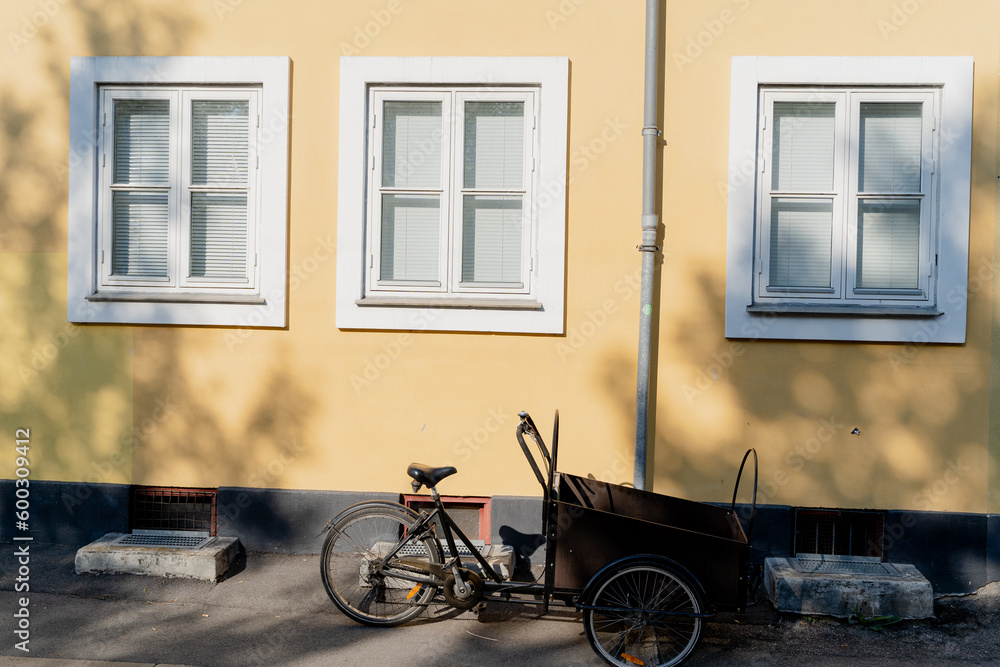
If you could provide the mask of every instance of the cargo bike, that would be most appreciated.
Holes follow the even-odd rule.
[[[372,626],[395,626],[419,616],[429,604],[442,600],[456,609],[469,609],[485,601],[506,601],[541,605],[544,614],[552,601],[581,609],[587,639],[598,655],[611,665],[679,665],[692,654],[700,638],[705,620],[719,611],[743,611],[747,603],[750,543],[756,506],[757,468],[756,451],[749,449],[741,462],[731,505],[721,506],[691,501],[555,471],[558,449],[558,415],[556,411],[550,453],[530,416],[522,411],[515,436],[543,492],[544,572],[534,581],[513,581],[488,563],[447,512],[435,487],[457,470],[453,467],[432,467],[414,463],[407,468],[415,492],[426,486],[435,508],[419,513],[399,503],[372,500],[351,506],[330,520],[319,535],[327,534],[320,559],[323,584],[334,604],[351,619]],[[746,532],[737,516],[736,499],[743,471],[751,453],[754,459],[754,485]],[[525,440],[525,434],[537,445],[537,458]]]

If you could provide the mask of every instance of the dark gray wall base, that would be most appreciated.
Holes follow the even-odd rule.
[[[887,561],[914,564],[933,585],[935,595],[966,594],[1000,578],[1000,515],[958,513],[887,511],[883,546]],[[218,535],[238,537],[248,551],[288,553],[319,553],[323,540],[315,537],[328,520],[355,502],[380,499],[399,502],[400,494],[223,487],[218,489]],[[82,546],[109,532],[128,532],[128,485],[30,481],[30,536],[37,542]],[[544,539],[541,533],[542,507],[539,497],[493,496],[491,504],[492,543],[514,547],[517,573],[523,576],[544,563]],[[794,507],[763,505],[758,507],[752,537],[751,565],[756,567],[768,556],[792,556]],[[16,528],[15,483],[11,480],[0,480],[0,541],[8,542],[21,533]],[[750,511],[743,505],[736,506],[746,528]]]
[[[935,595],[971,593],[989,582],[987,575],[988,551],[988,516],[980,514],[889,511],[886,516],[884,532],[885,560],[914,564],[932,584]]]
[[[218,535],[238,537],[247,551],[291,553],[319,553],[324,541],[316,536],[331,518],[351,505],[365,500],[386,500],[400,502],[400,494],[321,491],[308,491],[231,487],[219,487],[217,496],[218,514]]]
[[[1000,581],[1000,515],[989,515],[987,521],[987,579],[989,582]]]
[[[14,480],[0,480],[0,541],[9,542],[16,536],[30,536],[37,542],[75,546],[86,544],[109,532],[128,532],[129,485],[98,483],[73,483],[30,480],[27,500],[29,504],[28,532],[21,531],[16,528],[16,489]]]

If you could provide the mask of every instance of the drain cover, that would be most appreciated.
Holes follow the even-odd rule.
[[[212,542],[216,538],[199,535],[187,536],[173,535],[129,534],[116,539],[111,544],[117,546],[134,546],[199,549]]]
[[[821,558],[796,557],[787,559],[799,573],[814,574],[833,574],[856,575],[898,577],[903,575],[891,564],[875,561],[849,560],[832,560]]]

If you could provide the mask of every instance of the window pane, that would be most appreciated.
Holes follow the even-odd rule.
[[[430,101],[397,101],[384,103],[382,186],[400,188],[440,188],[442,133],[441,127],[442,103]]]
[[[168,185],[169,181],[169,129],[170,117],[169,100],[148,100],[116,100],[114,104],[114,182],[120,184]]]
[[[522,196],[474,196],[466,195],[464,199],[462,237],[462,282],[475,282],[522,284]]]
[[[921,139],[922,105],[918,103],[862,103],[860,107],[860,137],[859,190],[864,192],[893,193],[918,193],[921,188]]]
[[[247,200],[246,195],[224,195],[200,193],[192,193],[190,275],[196,277],[247,278],[247,245],[248,241]]]
[[[524,102],[467,102],[465,107],[464,150],[464,187],[489,190],[522,189],[524,166]]]
[[[857,288],[903,289],[917,289],[919,285],[919,244],[920,202],[911,200],[894,202],[863,200],[859,205],[857,256]]]
[[[770,238],[769,287],[814,288],[831,288],[833,200],[812,200],[777,198],[772,200]]]
[[[167,277],[168,219],[168,200],[166,194],[146,194],[126,192],[114,192],[112,203],[112,275],[134,277]]]
[[[772,189],[785,192],[828,192],[833,190],[835,150],[835,102],[775,102],[772,136]]]
[[[382,195],[380,280],[419,281],[439,280],[440,204],[439,197],[431,195]]]
[[[191,180],[194,185],[218,185],[242,187],[247,186],[249,161],[249,102],[245,100],[193,100],[192,105],[192,169]]]

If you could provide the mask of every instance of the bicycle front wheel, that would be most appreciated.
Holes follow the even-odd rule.
[[[681,664],[691,655],[702,633],[704,605],[697,589],[684,574],[664,563],[631,563],[605,574],[596,585],[596,591],[584,613],[584,622],[588,640],[596,652],[610,664],[625,667],[636,665],[671,667]]]
[[[430,533],[418,540],[411,531],[417,519],[402,508],[383,506],[362,507],[339,520],[331,529],[324,543],[321,559],[321,570],[324,586],[333,603],[346,615],[354,620],[367,625],[390,626],[404,623],[418,616],[435,596],[437,586],[392,576],[393,572],[404,572],[416,576],[430,576],[422,569],[421,564],[440,564],[439,546]],[[405,544],[382,568],[377,565],[401,543]]]

